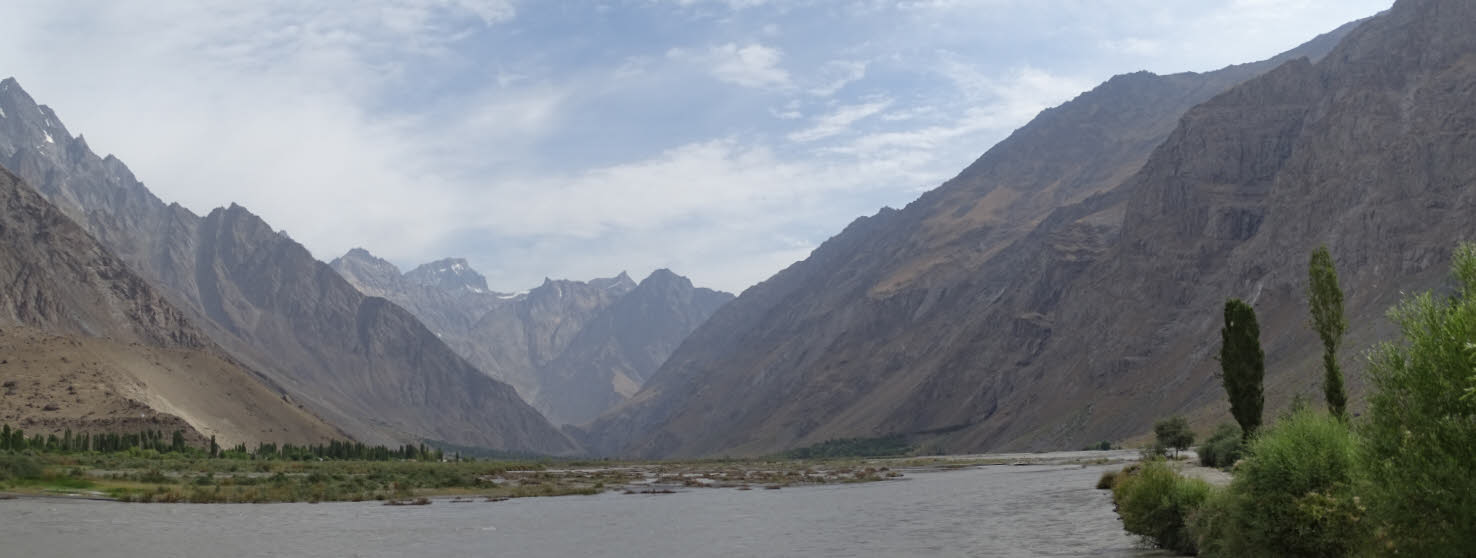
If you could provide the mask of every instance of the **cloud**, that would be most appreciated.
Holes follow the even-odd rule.
[[[674,0],[676,4],[684,7],[711,4],[722,4],[733,10],[740,10],[762,6],[771,2],[768,0]]]
[[[1014,128],[1117,72],[1203,70],[1273,54],[1341,23],[1386,8],[1389,0],[1204,2],[965,0],[849,3],[757,0],[636,0],[607,11],[588,4],[499,0],[147,1],[18,2],[0,20],[0,74],[12,75],[100,151],[117,153],[161,197],[203,213],[233,201],[243,203],[326,259],[359,245],[407,267],[447,255],[467,256],[502,290],[523,290],[547,276],[579,279],[668,266],[700,283],[738,291],[784,267],[856,218],[885,205],[900,206],[964,167]]]
[[[818,119],[812,127],[792,133],[786,136],[791,142],[810,142],[831,137],[844,132],[854,123],[883,111],[893,103],[890,99],[862,104],[844,106],[829,114]]]
[[[675,48],[668,51],[668,58],[693,62],[710,68],[710,72],[717,80],[746,87],[762,89],[790,87],[791,83],[790,74],[778,66],[784,54],[778,49],[755,43],[740,46],[734,42],[712,47],[701,53],[693,53],[685,49]]]
[[[818,72],[818,76],[822,84],[807,90],[812,95],[826,97],[833,95],[848,85],[865,77],[868,64],[863,61],[855,61],[833,60],[822,65]]]

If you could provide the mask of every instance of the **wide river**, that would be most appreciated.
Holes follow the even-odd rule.
[[[1105,466],[1063,466],[987,466],[947,472],[915,472],[900,480],[861,484],[785,488],[781,490],[693,489],[667,495],[606,495],[516,499],[502,502],[451,503],[442,499],[429,506],[393,507],[370,503],[232,505],[138,504],[48,499],[0,500],[0,557],[191,557],[224,556],[360,557],[506,556],[511,557],[833,557],[1152,556],[1123,531],[1106,492],[1092,488]]]

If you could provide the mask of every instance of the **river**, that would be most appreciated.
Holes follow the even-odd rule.
[[[300,557],[496,556],[501,557],[875,557],[1154,556],[1123,531],[1105,491],[1092,489],[1104,466],[1059,466],[986,466],[946,472],[911,472],[905,479],[864,484],[790,487],[781,490],[693,489],[667,495],[607,494],[467,503],[438,500],[433,505],[396,507],[367,503],[301,504],[139,504],[49,499],[0,500],[0,556],[129,557],[283,556]]]

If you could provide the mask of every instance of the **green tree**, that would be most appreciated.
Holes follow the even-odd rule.
[[[1464,395],[1476,380],[1476,254],[1476,245],[1462,244],[1454,254],[1453,267],[1457,282],[1455,296],[1441,300],[1427,293],[1407,298],[1389,313],[1402,332],[1403,344],[1384,343],[1371,352],[1368,373],[1372,386],[1368,419],[1363,426],[1363,469],[1369,480],[1368,503],[1387,540],[1382,542],[1400,554],[1410,556],[1462,556],[1476,547],[1476,475],[1471,474],[1476,460],[1476,401]]]
[[[1160,446],[1174,449],[1176,457],[1179,452],[1192,446],[1195,436],[1186,419],[1182,416],[1175,416],[1155,423],[1154,430],[1157,441]]]
[[[1315,250],[1310,256],[1308,295],[1312,324],[1323,344],[1324,380],[1323,387],[1328,407],[1332,415],[1345,420],[1347,399],[1343,378],[1336,356],[1347,328],[1347,323],[1344,315],[1343,294],[1339,286],[1338,276],[1328,249],[1324,246]]]
[[[1224,325],[1221,331],[1222,341],[1220,360],[1222,371],[1221,377],[1229,399],[1232,414],[1241,427],[1244,438],[1249,439],[1261,425],[1263,406],[1264,353],[1259,342],[1259,329],[1254,310],[1240,299],[1227,299],[1224,308]]]

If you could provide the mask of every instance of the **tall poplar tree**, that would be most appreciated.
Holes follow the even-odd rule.
[[[1259,342],[1259,329],[1254,310],[1240,299],[1227,299],[1224,308],[1224,325],[1221,331],[1222,345],[1220,356],[1223,383],[1229,399],[1232,414],[1241,427],[1244,438],[1248,440],[1261,425],[1263,406],[1264,353]]]
[[[1324,380],[1323,384],[1325,396],[1330,412],[1340,418],[1346,418],[1347,395],[1344,386],[1343,376],[1337,361],[1337,353],[1347,328],[1347,323],[1344,315],[1343,294],[1340,288],[1336,271],[1328,249],[1323,246],[1315,250],[1310,256],[1308,295],[1312,325],[1323,343]]]

